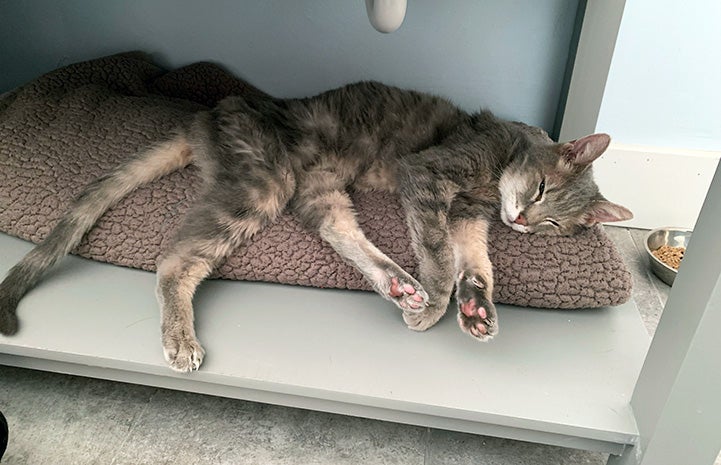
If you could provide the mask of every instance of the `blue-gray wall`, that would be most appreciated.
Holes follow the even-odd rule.
[[[691,2],[681,2],[674,0],[633,0],[626,3],[596,129],[613,134],[616,141],[624,143],[721,152],[721,26],[721,0],[695,0]]]
[[[210,0],[128,0],[124,1],[74,0],[0,0],[0,92],[6,91],[60,65],[122,51],[138,49],[150,52],[165,66],[175,67],[199,60],[213,60],[276,96],[304,96],[357,80],[372,79],[447,96],[469,111],[485,106],[504,117],[522,120],[551,130],[558,105],[578,0],[451,0],[409,0],[405,22],[397,32],[385,36],[375,31],[368,21],[363,0]]]

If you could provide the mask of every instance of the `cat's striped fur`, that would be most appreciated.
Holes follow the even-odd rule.
[[[497,314],[491,299],[493,287],[492,267],[486,251],[487,222],[500,212],[503,221],[518,231],[568,235],[597,222],[630,218],[631,212],[602,198],[592,178],[590,163],[604,151],[610,139],[605,135],[593,135],[564,144],[553,143],[540,129],[501,120],[486,111],[468,114],[442,98],[365,81],[304,99],[281,100],[266,96],[227,98],[211,111],[199,113],[192,124],[86,187],[47,238],[16,265],[0,285],[0,332],[13,335],[18,329],[16,308],[21,298],[38,282],[46,270],[75,247],[105,211],[138,186],[192,163],[200,168],[204,182],[201,196],[188,213],[174,241],[159,261],[157,293],[162,313],[162,345],[170,367],[181,372],[199,368],[204,352],[194,333],[192,299],[196,288],[225,256],[273,221],[283,211],[290,208],[306,227],[318,232],[341,256],[358,268],[381,296],[398,304],[410,329],[424,330],[435,324],[446,311],[454,288],[459,302],[458,320],[462,330],[480,340],[488,340],[498,332]],[[380,189],[396,191],[400,196],[419,263],[418,281],[376,248],[364,235],[356,221],[348,189]]]

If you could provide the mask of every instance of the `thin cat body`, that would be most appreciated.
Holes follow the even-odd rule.
[[[137,187],[193,163],[199,167],[204,184],[200,196],[188,212],[175,237],[158,261],[156,290],[161,309],[162,343],[166,360],[174,370],[185,372],[199,368],[205,352],[194,334],[192,298],[197,287],[225,257],[289,208],[308,229],[314,230],[369,281],[377,293],[398,305],[409,328],[421,331],[432,327],[445,313],[455,287],[459,310],[457,318],[462,330],[480,341],[490,340],[498,331],[497,313],[492,301],[493,283],[492,266],[486,250],[488,222],[499,213],[505,224],[523,233],[571,234],[602,221],[616,221],[631,218],[630,211],[603,198],[593,180],[590,163],[604,152],[611,138],[601,133],[563,144],[552,142],[542,130],[519,123],[503,121],[486,111],[468,114],[442,98],[363,81],[305,99],[282,100],[264,96],[226,98],[213,110],[200,113],[174,136],[144,152],[87,186],[45,240],[13,267],[0,285],[0,333],[10,335],[18,330],[16,307],[23,296],[38,283],[45,271],[76,246],[104,212]],[[417,281],[378,249],[362,234],[347,191],[381,189],[399,193],[419,265]]]

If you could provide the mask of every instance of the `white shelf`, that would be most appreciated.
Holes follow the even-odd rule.
[[[196,328],[208,354],[199,372],[185,375],[175,373],[165,366],[160,345],[159,314],[154,295],[155,275],[69,256],[44,282],[24,299],[19,308],[21,330],[14,338],[0,336],[0,364],[5,364],[373,418],[608,452],[617,454],[639,437],[629,402],[650,341],[633,303],[605,309],[564,311],[499,306],[501,332],[492,343],[479,343],[459,331],[452,311],[428,332],[418,333],[406,329],[396,308],[371,292],[327,290],[263,283],[208,281],[202,285],[196,297]],[[0,233],[0,273],[4,273],[32,247],[28,243]]]

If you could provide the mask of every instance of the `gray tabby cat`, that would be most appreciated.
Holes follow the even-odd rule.
[[[197,286],[223,258],[288,209],[359,270],[381,296],[398,305],[409,328],[422,332],[435,324],[446,311],[455,286],[459,309],[458,322],[463,331],[484,342],[499,332],[496,310],[492,302],[493,278],[486,247],[488,223],[499,212],[504,223],[522,233],[569,235],[600,222],[624,220],[633,216],[626,208],[604,200],[592,178],[590,163],[604,152],[611,138],[604,134],[591,135],[568,143],[553,143],[542,130],[519,123],[503,121],[486,111],[468,114],[442,98],[364,81],[305,99],[280,100],[267,96],[226,98],[213,110],[200,113],[172,139],[150,149],[87,186],[45,240],[12,268],[0,287],[0,332],[9,336],[18,330],[16,306],[50,266],[72,250],[105,211],[137,187],[193,163],[199,167],[204,181],[202,193],[185,218],[173,242],[157,263],[157,295],[161,307],[162,341],[165,357],[171,368],[185,373],[199,368],[205,353],[194,332],[192,299]],[[419,283],[366,239],[356,220],[347,190],[382,189],[399,193],[419,265]]]

